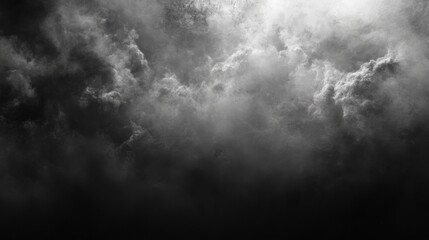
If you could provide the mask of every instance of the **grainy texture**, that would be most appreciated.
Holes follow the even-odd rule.
[[[303,237],[414,236],[426,228],[429,206],[429,49],[429,10],[427,0],[307,0],[241,0],[173,0],[30,0],[1,0],[0,8],[0,238],[46,237],[56,239],[133,238],[175,236],[228,237],[260,236],[266,239],[284,237]]]

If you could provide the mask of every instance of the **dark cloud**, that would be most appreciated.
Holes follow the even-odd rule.
[[[428,127],[427,34],[424,27],[428,19],[425,1],[380,1],[369,7],[369,1],[230,1],[71,1],[23,1],[0,2],[0,205],[2,233],[13,239],[28,236],[79,239],[99,237],[114,238],[139,238],[143,236],[190,235],[203,237],[242,236],[262,236],[267,239],[282,236],[327,236],[348,237],[362,235],[382,236],[403,234],[409,236],[423,229],[429,195],[426,189],[429,153],[426,147],[429,137]]]

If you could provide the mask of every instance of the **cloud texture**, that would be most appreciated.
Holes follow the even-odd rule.
[[[267,237],[316,234],[340,236],[375,231],[379,233],[412,233],[424,227],[427,204],[428,165],[429,75],[429,9],[427,1],[283,0],[204,1],[200,0],[111,0],[11,1],[0,2],[0,210],[4,213],[0,218],[12,236],[39,234],[50,237],[80,239],[98,236],[135,237],[147,234],[225,234],[231,231],[238,234],[261,234]]]

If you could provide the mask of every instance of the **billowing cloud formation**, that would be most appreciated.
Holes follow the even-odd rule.
[[[29,233],[76,238],[102,236],[142,235],[139,229],[149,234],[167,234],[165,229],[180,234],[217,232],[220,236],[229,232],[270,235],[315,234],[340,235],[366,231],[409,233],[422,228],[427,199],[427,158],[429,85],[427,81],[429,60],[427,24],[429,20],[426,1],[357,1],[349,0],[297,1],[293,0],[147,1],[91,0],[33,1],[3,1],[0,5],[0,202],[4,224],[12,235],[20,237],[24,228]]]

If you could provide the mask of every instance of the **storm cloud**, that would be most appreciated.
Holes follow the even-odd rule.
[[[429,50],[429,6],[425,0],[332,1],[260,0],[182,0],[59,0],[3,0],[0,4],[0,202],[2,233],[11,238],[40,235],[45,237],[79,239],[99,237],[115,238],[170,235],[231,236],[261,235],[270,238],[282,236],[339,236],[354,237],[371,233],[382,236],[397,234],[412,235],[425,228],[428,207],[429,135]]]

